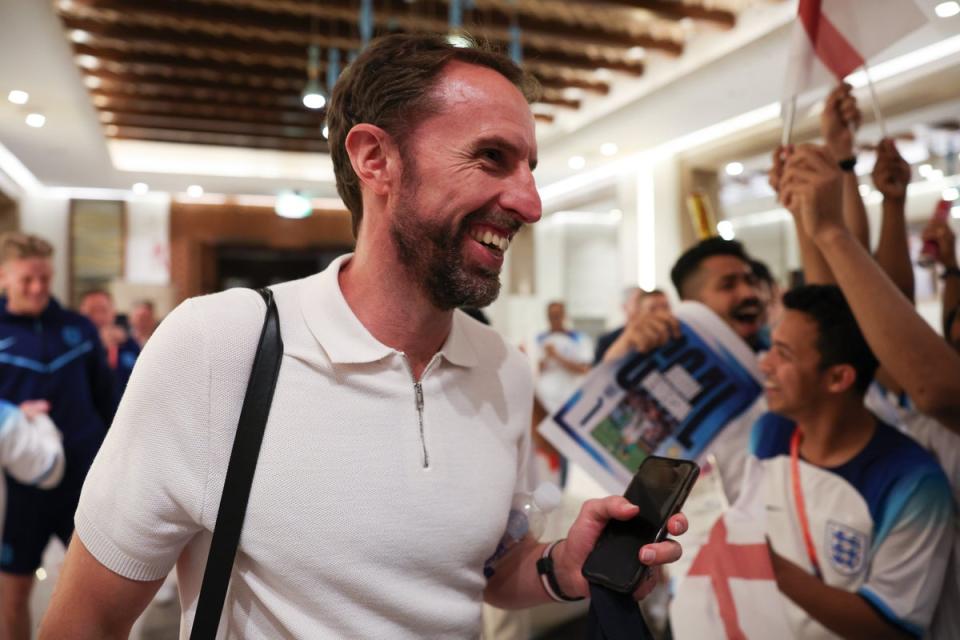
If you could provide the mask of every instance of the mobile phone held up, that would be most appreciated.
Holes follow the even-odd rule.
[[[639,551],[645,545],[661,541],[667,536],[667,519],[679,512],[699,474],[699,466],[694,462],[650,455],[644,460],[624,494],[629,501],[639,507],[638,515],[629,521],[610,520],[601,534],[593,550],[583,565],[582,573],[588,581],[625,594],[633,593],[651,569],[639,561]]]

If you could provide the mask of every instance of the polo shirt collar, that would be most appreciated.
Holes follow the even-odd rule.
[[[346,254],[335,259],[324,271],[308,279],[301,291],[300,298],[301,311],[308,328],[334,364],[356,364],[374,362],[399,352],[377,340],[358,319],[348,305],[339,286],[339,272],[353,255]],[[469,329],[465,324],[465,314],[455,312],[450,334],[439,352],[445,359],[458,366],[471,367],[478,363],[478,356],[473,343],[467,334]]]

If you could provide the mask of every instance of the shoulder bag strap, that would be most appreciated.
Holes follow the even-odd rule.
[[[265,288],[257,291],[266,301],[267,310],[251,372],[228,465],[221,499],[190,637],[191,640],[215,640],[237,549],[253,478],[283,354],[283,345],[280,333],[278,311],[271,291]]]

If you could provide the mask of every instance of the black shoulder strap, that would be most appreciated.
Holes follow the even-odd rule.
[[[644,619],[637,603],[633,600],[633,596],[618,593],[599,585],[590,583],[591,600],[588,616],[587,640],[653,640],[653,636]]]
[[[278,311],[271,291],[266,288],[257,290],[267,304],[266,314],[251,372],[228,465],[221,499],[190,638],[192,640],[215,640],[238,545],[251,486],[277,380],[283,352],[283,345],[280,333]]]

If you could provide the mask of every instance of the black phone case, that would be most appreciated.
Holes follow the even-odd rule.
[[[641,564],[637,571],[627,583],[616,582],[610,578],[601,566],[595,566],[603,562],[600,555],[595,555],[596,548],[603,544],[607,528],[597,541],[593,552],[589,555],[582,568],[581,574],[590,582],[620,593],[632,594],[651,571],[649,566]],[[694,484],[699,475],[700,469],[696,463],[684,460],[675,462],[691,463],[690,472],[676,498],[668,516],[662,522],[655,542],[663,541],[667,534],[666,527],[668,519],[680,511]],[[645,460],[661,458],[657,456],[650,456]]]

